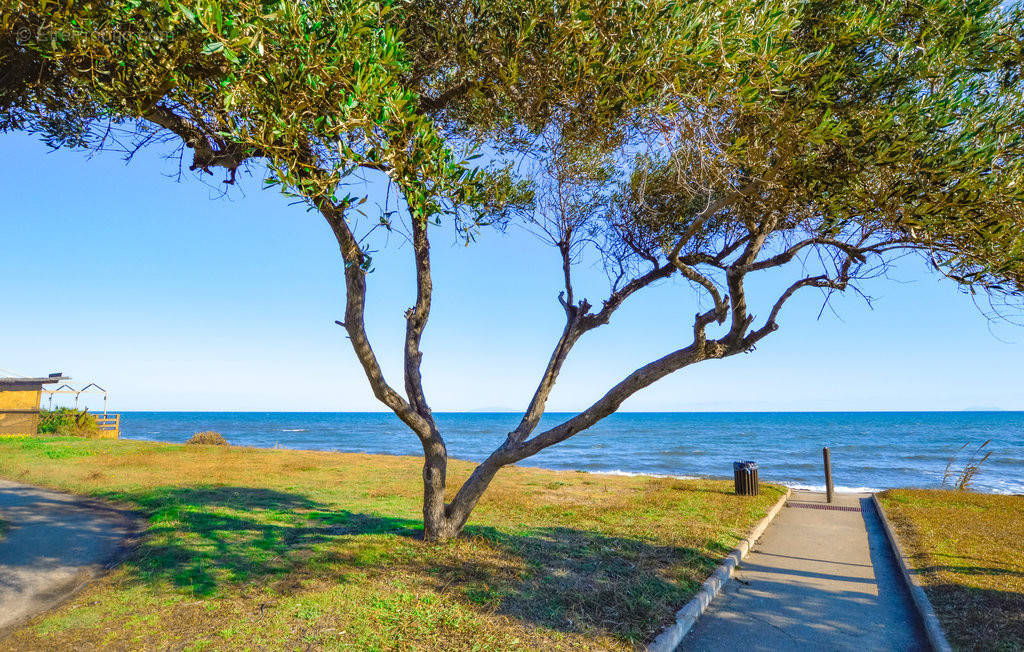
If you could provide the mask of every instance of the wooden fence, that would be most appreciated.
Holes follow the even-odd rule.
[[[102,415],[94,415],[96,420],[99,432],[99,436],[103,438],[118,438],[120,427],[120,414],[104,414]]]

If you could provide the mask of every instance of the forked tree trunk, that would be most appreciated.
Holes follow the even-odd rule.
[[[316,202],[335,234],[345,263],[346,302],[344,327],[376,398],[391,409],[419,437],[423,447],[423,501],[424,539],[429,542],[445,542],[458,536],[479,500],[498,471],[585,430],[616,411],[628,397],[681,368],[708,359],[718,359],[749,351],[763,338],[778,328],[777,318],[784,303],[802,286],[846,290],[852,264],[865,258],[864,238],[855,245],[837,241],[825,241],[843,252],[838,275],[808,276],[793,283],[774,304],[768,318],[760,328],[752,328],[754,317],[748,313],[743,281],[748,271],[778,267],[792,260],[803,247],[823,243],[818,237],[795,244],[782,253],[755,264],[770,230],[767,222],[727,247],[711,262],[724,271],[730,294],[722,296],[713,282],[692,267],[708,257],[680,257],[681,247],[693,237],[698,226],[692,226],[672,251],[669,263],[662,265],[653,260],[655,268],[615,289],[597,313],[586,300],[574,303],[569,271],[568,248],[563,248],[566,291],[559,295],[568,320],[528,409],[518,427],[475,470],[449,502],[446,496],[447,450],[432,416],[422,387],[420,340],[429,314],[432,289],[426,224],[413,215],[412,232],[416,264],[417,296],[415,305],[406,312],[405,365],[406,398],[387,383],[365,330],[366,257],[345,219],[345,206],[336,205],[330,197]],[[712,296],[714,306],[694,318],[692,343],[646,364],[625,377],[588,408],[556,426],[531,436],[543,413],[544,407],[561,367],[574,343],[587,331],[608,323],[612,313],[633,293],[671,275],[676,268],[686,278],[704,287]],[[707,340],[706,329],[713,321],[723,325],[731,312],[732,325],[720,339]],[[745,243],[745,248],[733,264],[721,263]]]
[[[446,494],[446,479],[447,453],[443,441],[434,440],[424,443],[423,483],[424,487],[423,509],[424,527],[424,540],[432,542],[442,542],[457,536],[458,531],[452,528],[446,512],[445,498]]]
[[[424,539],[431,542],[443,542],[455,538],[460,534],[477,503],[489,486],[498,470],[513,460],[507,459],[499,451],[480,464],[462,486],[449,504],[445,505],[443,476],[440,485],[436,481],[436,471],[444,466],[445,461],[434,457],[426,457],[424,465]]]

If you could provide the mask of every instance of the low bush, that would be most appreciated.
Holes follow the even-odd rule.
[[[41,410],[38,430],[39,434],[47,434],[63,436],[94,436],[99,432],[96,418],[86,410],[79,410],[71,408],[58,408],[54,410]]]
[[[214,431],[203,431],[194,434],[186,443],[193,445],[214,445],[225,446],[229,445],[228,441],[219,433]]]

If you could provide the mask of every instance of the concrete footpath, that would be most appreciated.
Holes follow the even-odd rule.
[[[82,500],[78,497],[11,482],[0,479],[0,518],[7,522],[7,528],[0,539],[0,639],[29,618],[62,602],[86,582],[105,570],[110,564],[120,558],[134,529],[134,522],[126,512]]]
[[[824,494],[795,491],[720,594],[682,642],[678,650],[860,650],[929,650],[920,621],[899,575],[894,557],[868,494],[838,494],[833,505],[844,509],[828,509]]]

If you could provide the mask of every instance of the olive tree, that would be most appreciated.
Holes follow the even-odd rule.
[[[372,2],[364,0],[202,0],[188,4],[120,0],[62,5],[20,0],[4,5],[0,126],[41,133],[48,144],[124,150],[168,142],[192,153],[189,168],[202,176],[221,170],[228,185],[249,166],[320,214],[333,231],[344,264],[346,299],[343,326],[372,391],[422,442],[425,538],[438,542],[457,536],[497,472],[598,423],[636,393],[681,368],[750,351],[779,327],[783,307],[794,294],[812,287],[829,294],[857,288],[858,281],[881,274],[896,257],[914,253],[969,289],[1013,296],[1024,284],[1024,111],[1021,12],[1017,5],[926,0],[918,4],[827,0],[653,2]],[[563,326],[521,419],[453,495],[447,488],[448,447],[431,411],[421,375],[422,339],[432,310],[431,234],[448,225],[463,235],[521,219],[561,257]],[[574,346],[591,331],[605,326],[630,297],[670,277],[684,279],[695,317],[680,326],[679,346],[627,375],[582,412],[538,433],[545,405]],[[380,226],[408,233],[415,301],[406,312],[402,390],[383,373],[365,326],[366,297],[372,282],[367,232]],[[366,173],[388,180],[402,207],[358,220],[360,201],[347,182]],[[576,268],[598,260],[611,281],[604,297],[583,297],[573,284]],[[757,297],[767,313],[753,315],[747,279],[765,273],[789,278],[773,297]]]

